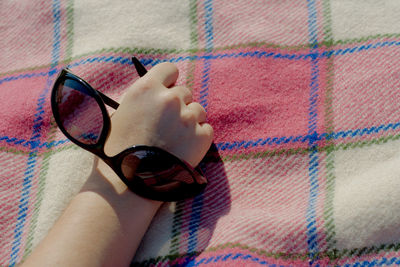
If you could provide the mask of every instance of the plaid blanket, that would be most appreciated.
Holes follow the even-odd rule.
[[[152,266],[186,265],[191,266],[400,266],[400,2],[396,0],[267,0],[263,1],[217,0],[166,1],[82,0],[1,0],[0,5],[0,112],[0,266],[14,266],[25,259],[46,233],[90,173],[93,157],[67,140],[57,128],[51,113],[49,95],[56,74],[65,66],[114,99],[118,99],[137,77],[129,58],[135,54],[148,69],[162,61],[176,63],[181,73],[179,83],[192,89],[195,99],[206,108],[209,121],[215,129],[215,149],[206,156],[203,169],[210,182],[205,192],[193,199],[164,205],[154,219],[133,261],[133,265]]]

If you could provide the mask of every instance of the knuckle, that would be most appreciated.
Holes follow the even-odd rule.
[[[185,86],[180,86],[181,90],[187,94],[190,95],[192,95],[192,93],[190,89]]]
[[[208,123],[204,123],[202,126],[204,130],[205,135],[210,139],[208,140],[212,140],[214,136],[214,131],[213,127],[209,124]]]
[[[144,90],[148,90],[157,86],[158,86],[158,82],[153,79],[152,79],[148,77],[144,77],[140,79],[136,82],[138,88]]]
[[[134,96],[138,95],[158,86],[156,82],[154,80],[146,78],[142,78],[137,81],[128,89],[127,94]]]
[[[179,95],[178,95],[173,92],[169,90],[165,90],[164,92],[160,94],[161,102],[166,106],[177,106],[181,104],[180,101]]]
[[[182,119],[186,122],[192,123],[192,124],[198,121],[197,120],[195,113],[191,111],[187,111],[183,114],[182,115]]]
[[[180,86],[177,88],[180,92],[181,90],[182,97],[183,95],[183,100],[186,102],[192,102],[193,98],[192,92],[186,87],[182,86]]]
[[[191,102],[193,103],[189,104],[189,107],[193,110],[198,114],[200,120],[202,120],[201,118],[205,119],[206,117],[206,111],[202,105],[200,103],[196,102]]]

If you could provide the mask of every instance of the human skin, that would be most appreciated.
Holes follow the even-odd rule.
[[[139,196],[130,191],[126,186],[105,163],[100,160],[96,159],[90,176],[80,192],[74,197],[64,212],[47,235],[21,266],[128,266],[132,259],[151,221],[163,202],[146,199]],[[197,166],[211,145],[213,134],[213,129],[206,121],[206,113],[199,103],[192,102],[192,94],[187,88],[174,85],[178,77],[178,71],[175,65],[168,63],[162,63],[154,67],[127,90],[118,109],[114,112],[111,118],[112,125],[110,134],[106,143],[105,150],[108,155],[113,155],[133,145],[140,144],[159,147],[166,150],[189,163],[193,166]]]

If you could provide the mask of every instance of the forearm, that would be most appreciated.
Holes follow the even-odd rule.
[[[118,190],[98,173],[94,172],[89,179],[89,183],[72,201],[46,237],[27,260],[24,266],[128,266],[147,228],[161,203],[141,198],[128,190]]]

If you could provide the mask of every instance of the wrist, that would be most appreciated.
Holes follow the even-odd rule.
[[[101,160],[96,159],[93,169],[88,179],[79,194],[82,194],[86,192],[91,192],[101,196],[107,200],[111,204],[116,207],[126,208],[129,213],[129,207],[133,205],[136,206],[139,204],[144,208],[150,210],[157,211],[162,204],[162,202],[144,198],[132,192],[125,184],[115,173],[112,169]]]
[[[143,198],[128,190],[121,191],[122,187],[111,177],[106,177],[98,170],[96,165],[81,191],[74,197],[67,208],[46,237],[27,260],[26,266],[73,266],[80,265],[85,266],[89,265],[108,266],[128,266],[152,220],[162,202],[155,201]]]

